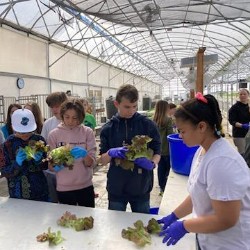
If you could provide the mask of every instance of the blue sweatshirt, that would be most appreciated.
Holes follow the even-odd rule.
[[[117,114],[111,118],[111,120],[103,126],[100,135],[100,154],[106,153],[111,148],[120,147],[126,144],[130,144],[133,137],[137,135],[147,135],[152,138],[152,142],[148,143],[148,147],[152,149],[154,153],[160,155],[161,149],[161,143],[159,131],[155,123],[146,117],[136,112],[133,117],[128,119],[122,118]],[[125,170],[119,166],[116,166],[113,158],[110,163],[110,167],[107,174],[107,189],[110,201],[128,201],[149,200],[149,195],[153,187],[153,171],[144,170],[135,165],[133,171]]]

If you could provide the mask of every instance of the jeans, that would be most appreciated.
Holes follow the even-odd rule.
[[[161,191],[164,191],[167,182],[167,178],[168,178],[171,166],[170,165],[170,156],[168,155],[162,155],[160,160],[158,164],[158,170],[157,168],[158,176],[158,181]]]
[[[132,212],[143,213],[149,214],[150,207],[149,202],[149,200],[145,201],[110,201],[109,199],[109,204],[108,209],[111,210],[122,211],[126,211],[127,204],[130,203],[131,208]]]

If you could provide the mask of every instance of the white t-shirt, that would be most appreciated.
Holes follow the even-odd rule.
[[[54,116],[48,119],[44,122],[41,134],[44,138],[47,143],[48,135],[50,132],[51,131],[57,127],[61,122],[62,121],[58,119]]]
[[[211,203],[211,199],[224,201],[237,200],[241,200],[242,204],[239,221],[235,226],[226,230],[220,232],[208,234],[198,234],[199,243],[202,250],[250,250],[250,171],[246,163],[239,153],[224,139],[220,138],[214,142],[204,156],[201,155],[201,148],[197,150],[192,163],[191,171],[188,182],[188,188],[193,204],[193,212],[195,217],[214,213]]]
[[[44,138],[47,143],[49,133],[58,126],[61,122],[62,121],[58,119],[54,116],[48,119],[44,122],[43,127],[41,133],[41,134]],[[55,172],[53,172],[48,169],[46,170],[45,171],[45,172],[55,175]]]

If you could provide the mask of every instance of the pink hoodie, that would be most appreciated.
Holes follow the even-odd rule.
[[[80,146],[84,148],[88,151],[88,155],[95,159],[96,153],[96,143],[94,134],[91,128],[87,127],[83,125],[80,125],[72,129],[67,127],[61,123],[54,129],[49,133],[48,139],[48,143],[52,150],[53,149],[59,147],[63,145],[69,144],[73,147],[76,146]],[[68,168],[65,168],[57,173],[56,172],[57,184],[57,191],[70,191],[77,190],[88,187],[92,185],[93,169],[90,167],[85,166],[83,162],[83,158],[75,160],[73,170],[69,170]]]

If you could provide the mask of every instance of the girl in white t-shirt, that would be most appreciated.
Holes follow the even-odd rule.
[[[169,215],[157,221],[164,224],[160,235],[164,236],[163,243],[167,243],[167,245],[174,245],[187,233],[193,232],[197,234],[197,247],[201,250],[250,250],[250,173],[246,163],[241,156],[225,139],[221,138],[221,127],[222,117],[217,100],[211,95],[204,95],[197,93],[196,98],[190,100],[182,104],[177,110],[175,114],[176,124],[184,143],[188,146],[201,145],[194,157],[189,178],[188,185],[189,196]],[[178,220],[193,212],[193,218],[185,220]]]

